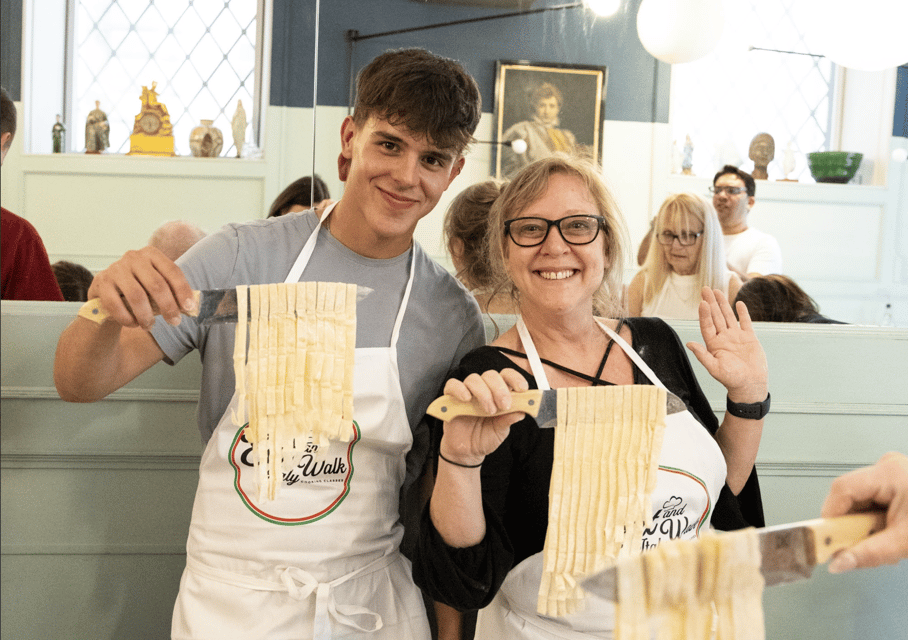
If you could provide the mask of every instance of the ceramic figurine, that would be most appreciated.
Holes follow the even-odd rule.
[[[190,148],[193,156],[198,157],[218,157],[223,147],[223,136],[221,131],[217,127],[213,126],[213,121],[203,119],[200,126],[196,127],[191,131],[190,138]]]
[[[236,158],[242,157],[242,153],[245,140],[245,131],[247,124],[247,120],[246,113],[243,107],[241,99],[237,101],[237,107],[232,119],[232,133],[234,142],[236,149]]]
[[[683,149],[682,172],[683,175],[693,175],[692,170],[692,166],[693,144],[690,135],[687,135]]]
[[[62,153],[65,143],[65,128],[61,121],[61,117],[58,113],[56,116],[56,123],[52,126],[53,149],[53,153]]]
[[[783,181],[796,181],[789,178],[789,175],[796,169],[796,164],[794,155],[793,142],[789,141],[784,152],[783,163],[783,170],[784,176]]]
[[[86,121],[85,138],[86,153],[96,154],[102,153],[105,149],[109,147],[109,123],[106,113],[100,109],[100,101],[95,100],[95,109],[89,113]]]

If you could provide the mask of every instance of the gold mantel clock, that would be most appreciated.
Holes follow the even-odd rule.
[[[141,98],[142,102],[142,108],[139,114],[135,117],[134,130],[130,137],[131,141],[129,155],[175,156],[174,147],[173,129],[166,106],[157,101],[156,82],[152,82],[151,89],[143,85]]]

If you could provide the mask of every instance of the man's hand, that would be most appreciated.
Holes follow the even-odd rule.
[[[908,558],[908,456],[902,453],[891,452],[884,455],[875,465],[850,472],[836,479],[832,484],[821,511],[822,517],[832,517],[865,510],[875,506],[887,508],[886,528],[855,545],[836,554],[829,566],[830,573],[840,573],[854,569],[893,564]]]
[[[138,327],[150,329],[154,322],[154,306],[171,325],[179,324],[182,313],[195,311],[196,304],[192,290],[184,275],[177,265],[156,248],[148,246],[141,249],[127,252],[122,258],[103,271],[96,275],[88,292],[88,299],[99,298],[112,319],[125,328]]]

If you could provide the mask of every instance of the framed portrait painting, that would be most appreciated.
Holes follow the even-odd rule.
[[[496,125],[496,141],[503,144],[496,145],[493,173],[498,178],[508,178],[530,163],[559,151],[588,153],[598,161],[601,150],[602,131],[607,79],[607,67],[519,61],[500,61],[496,65],[495,111]]]

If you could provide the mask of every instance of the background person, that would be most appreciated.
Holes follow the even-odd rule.
[[[68,261],[60,260],[51,265],[52,270],[59,285],[65,301],[74,302],[87,302],[88,291],[93,280],[93,273],[82,265]]]
[[[719,218],[724,236],[726,257],[729,269],[737,273],[743,282],[752,277],[782,272],[782,256],[780,247],[776,239],[770,235],[748,225],[747,217],[755,202],[755,181],[751,175],[731,165],[725,165],[714,177],[712,190],[713,194],[713,203]]]
[[[316,210],[323,210],[327,205],[332,203],[327,185],[317,174],[312,177],[307,176],[296,180],[286,187],[274,200],[269,211],[268,218],[276,217],[290,213],[309,210],[315,202]]]
[[[512,313],[513,302],[504,296],[493,296],[491,270],[486,245],[486,235],[491,207],[507,182],[490,179],[466,188],[454,198],[446,211],[443,223],[443,232],[446,246],[456,272],[456,276],[476,298],[483,312],[494,313]]]
[[[63,296],[52,270],[44,243],[34,226],[26,220],[0,206],[0,272],[2,279],[0,286],[0,297],[4,300],[30,300],[63,301]],[[0,164],[1,166],[10,148],[17,129],[17,114],[15,105],[5,88],[0,87]]]
[[[557,152],[572,152],[576,147],[576,138],[571,131],[559,127],[560,123],[559,115],[563,106],[563,97],[561,92],[553,83],[541,82],[529,95],[528,108],[531,118],[512,125],[503,135],[503,141],[522,140],[526,142],[526,152],[516,153],[511,146],[501,145],[502,161],[502,173],[503,177],[510,177],[528,164]]]
[[[465,353],[484,342],[483,323],[475,301],[456,279],[427,255],[412,239],[417,223],[432,210],[464,165],[464,152],[479,122],[481,107],[478,86],[459,63],[419,49],[403,49],[380,54],[358,74],[355,110],[341,123],[339,176],[346,184],[344,196],[320,217],[314,212],[229,225],[202,240],[175,265],[153,246],[130,252],[96,277],[88,296],[100,299],[113,318],[100,325],[78,317],[63,331],[58,347],[53,377],[63,400],[85,402],[101,399],[161,360],[174,363],[198,347],[203,361],[198,425],[205,444],[187,546],[187,562],[174,611],[172,635],[178,638],[280,638],[321,636],[383,640],[426,639],[430,632],[422,596],[413,582],[408,561],[399,553],[403,532],[401,504],[422,472],[428,449],[428,429],[420,422],[447,373]],[[299,281],[349,282],[373,289],[358,305],[353,399],[358,437],[354,445],[337,441],[318,454],[349,461],[356,474],[348,477],[340,465],[306,482],[284,481],[276,503],[256,501],[254,490],[239,492],[234,484],[250,447],[232,419],[234,327],[226,324],[204,326],[179,312],[193,310],[192,289],[232,288],[238,285]],[[425,101],[424,95],[446,95],[445,101]],[[162,318],[152,317],[151,301],[161,310]]]
[[[837,324],[846,324],[821,315],[817,304],[809,295],[788,276],[776,274],[749,279],[740,289],[735,300],[745,303],[752,321],[777,322],[795,322]]]
[[[733,300],[742,284],[737,275],[727,269],[720,225],[714,209],[708,201],[696,194],[680,193],[668,197],[661,206],[654,223],[655,233],[651,235],[651,247],[643,267],[631,281],[628,291],[629,316],[651,316],[676,319],[697,319],[702,288],[707,287],[722,291],[728,300]]]
[[[166,222],[156,229],[149,239],[148,245],[158,249],[168,258],[173,261],[183,255],[186,251],[204,238],[208,233],[190,221],[180,220]]]
[[[704,288],[700,320],[705,343],[688,345],[708,371],[728,389],[730,409],[720,426],[698,384],[676,333],[662,320],[651,318],[596,318],[593,306],[621,315],[620,278],[624,263],[623,220],[595,165],[559,155],[536,162],[515,177],[493,206],[488,238],[497,279],[518,291],[520,321],[491,344],[467,355],[443,390],[465,402],[476,397],[488,411],[510,408],[510,391],[608,384],[663,384],[685,401],[690,410],[670,415],[657,485],[652,501],[653,523],[641,543],[645,548],[680,534],[663,505],[681,499],[688,522],[702,519],[724,529],[764,524],[758,491],[746,498],[742,488],[756,485],[754,463],[761,435],[763,410],[743,419],[744,406],[768,401],[766,359],[744,310],[739,324],[722,294]],[[610,631],[612,603],[587,597],[584,612],[561,619],[535,615],[548,517],[548,498],[554,451],[554,429],[541,429],[521,412],[490,418],[456,418],[436,428],[437,473],[430,504],[424,513],[413,576],[435,599],[461,609],[479,608],[477,638],[546,638],[585,637],[578,628],[597,638]],[[683,535],[696,537],[696,526]],[[684,470],[680,476],[664,469]]]

